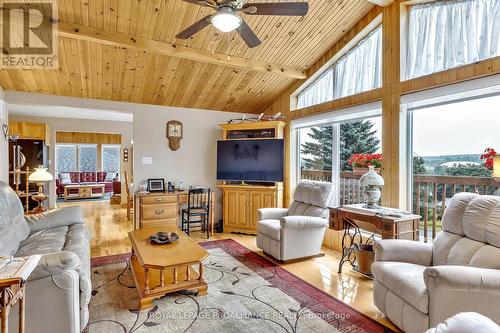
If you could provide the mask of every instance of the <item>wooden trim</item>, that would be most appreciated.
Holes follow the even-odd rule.
[[[372,102],[379,101],[382,99],[382,89],[378,88],[370,91],[357,94],[341,98],[335,100],[312,106],[292,111],[291,118],[292,120],[302,118],[308,116],[329,112],[333,110],[365,104]]]
[[[370,2],[374,4],[379,6],[386,7],[392,5],[394,2],[394,0],[367,0]]]
[[[60,21],[54,22],[45,17],[46,27],[54,28],[57,31],[59,36],[79,40],[117,47],[131,49],[178,58],[219,65],[244,69],[252,71],[271,73],[286,77],[297,79],[305,79],[307,76],[304,70],[270,63],[261,62],[241,57],[231,56],[183,46],[135,36],[126,35],[118,32],[114,32],[68,22]],[[22,22],[15,22],[14,20],[13,24],[25,24]]]
[[[94,133],[78,132],[74,132],[56,131],[56,143],[61,144],[67,143],[86,144],[97,144],[100,150],[101,145],[106,144],[114,144],[121,145],[121,134]]]

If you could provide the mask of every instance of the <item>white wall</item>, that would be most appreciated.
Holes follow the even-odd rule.
[[[5,96],[4,91],[0,87],[0,181],[8,183],[9,160],[8,151],[8,141],[4,138],[3,127],[4,125],[8,125],[8,115],[7,104],[5,101]]]
[[[48,124],[50,131],[49,156],[49,164],[48,166],[50,174],[55,175],[55,145],[56,131],[92,132],[101,133],[108,133],[121,134],[122,138],[122,148],[130,148],[133,132],[133,124],[130,122],[125,122],[98,120],[76,119],[53,117],[44,117],[19,115],[10,113],[10,119],[13,121],[21,121],[39,123],[44,123]],[[55,182],[51,182],[49,193],[49,207],[54,208],[56,204]],[[132,166],[132,161],[125,163],[121,160],[121,174],[125,169],[130,175]],[[125,196],[123,199],[126,202]]]
[[[183,180],[186,187],[190,185],[197,186],[208,186],[216,190],[216,143],[222,133],[218,125],[232,118],[241,118],[242,114],[238,113],[169,107],[121,102],[76,98],[15,92],[6,92],[8,104],[46,106],[53,106],[121,112],[133,114],[133,129],[134,149],[133,153],[134,165],[134,188],[138,189],[141,183],[149,178],[163,178],[167,181],[174,181]],[[183,123],[184,134],[180,149],[174,152],[170,150],[166,136],[166,123],[171,120],[177,120]],[[216,216],[218,220],[221,216],[221,194],[218,190]],[[143,157],[152,157],[153,164],[144,166],[141,162]]]

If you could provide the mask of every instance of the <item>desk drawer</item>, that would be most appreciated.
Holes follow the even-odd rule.
[[[176,203],[177,201],[177,196],[175,195],[166,195],[164,196],[151,196],[143,197],[140,199],[142,204],[148,204],[167,203]]]
[[[168,219],[163,219],[145,220],[141,221],[141,228],[154,227],[168,226],[171,227],[178,227],[178,222],[177,218],[170,218]]]
[[[160,219],[177,218],[177,203],[163,203],[159,204],[150,204],[141,206],[141,219],[144,220]]]

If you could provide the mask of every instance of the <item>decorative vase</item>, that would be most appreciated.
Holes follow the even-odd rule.
[[[366,204],[368,208],[374,208],[378,207],[378,201],[380,200],[381,194],[380,188],[384,185],[384,181],[382,177],[376,172],[374,167],[370,166],[367,171],[360,179],[360,184],[363,190],[363,197]]]

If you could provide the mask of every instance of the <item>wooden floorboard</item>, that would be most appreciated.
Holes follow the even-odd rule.
[[[325,256],[286,264],[275,262],[288,271],[368,316],[395,330],[395,328],[373,304],[373,282],[369,279],[353,272],[346,266],[343,274],[338,274],[337,270],[339,259],[339,254],[324,247]],[[92,201],[90,202],[76,202],[60,203],[60,206],[76,205],[83,206],[85,221],[91,232],[91,251],[92,257],[104,256],[130,252],[131,246],[127,233],[133,229],[132,221],[127,221],[126,210],[118,205],[110,205],[108,201]],[[255,236],[222,233],[213,235],[209,240],[232,239],[253,251],[272,260],[256,247]],[[194,231],[190,234],[194,240],[201,242],[207,241],[205,234]]]

